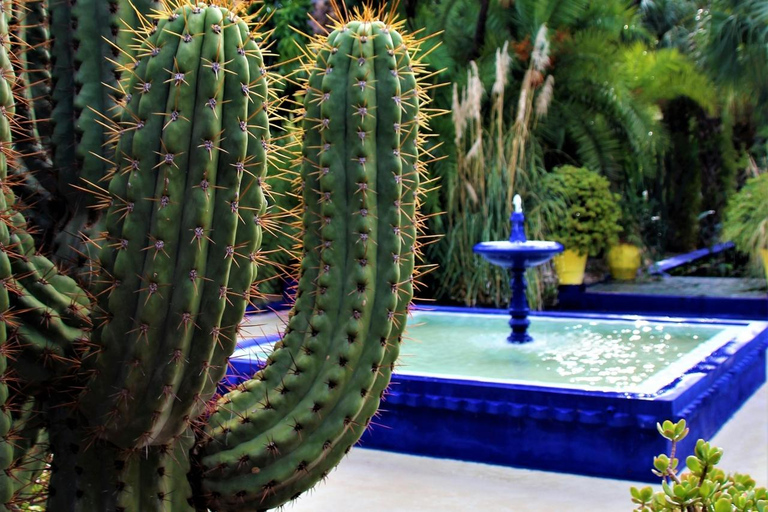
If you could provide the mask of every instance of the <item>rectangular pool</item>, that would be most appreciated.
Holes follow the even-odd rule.
[[[768,322],[576,314],[540,314],[531,316],[532,343],[519,345],[506,342],[508,313],[502,310],[469,310],[461,308],[432,308],[415,312],[409,322],[397,369],[377,420],[378,425],[362,436],[362,446],[415,454],[633,480],[657,480],[649,471],[652,458],[668,448],[656,431],[656,422],[686,418],[692,433],[678,446],[681,460],[693,450],[696,439],[712,437],[730,417],[766,380],[766,347],[768,343]],[[238,373],[251,376],[279,337],[275,334],[244,341],[231,360]]]

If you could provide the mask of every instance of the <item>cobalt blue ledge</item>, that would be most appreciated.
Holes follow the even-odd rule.
[[[603,477],[654,482],[658,480],[650,471],[653,457],[669,449],[656,430],[656,422],[685,418],[692,433],[677,447],[680,460],[692,453],[697,438],[710,439],[739,408],[766,380],[766,348],[768,344],[768,324],[760,323],[751,340],[731,341],[703,359],[675,381],[652,395],[594,391],[395,374],[373,426],[361,439],[361,446],[405,453]],[[258,362],[232,361],[238,374],[251,375],[258,367]],[[468,308],[429,307],[434,310],[467,312]],[[555,315],[616,319],[615,315]],[[696,322],[747,325],[743,322],[691,320]],[[473,309],[480,313],[507,314],[505,310]]]
[[[648,270],[653,275],[663,275],[672,269],[683,265],[704,257],[726,251],[735,247],[733,242],[728,241],[722,243],[716,244],[710,248],[704,248],[687,253],[660,260],[651,265]]]
[[[699,318],[723,318],[749,320],[768,320],[768,298],[751,298],[700,296],[658,295],[590,291],[585,285],[559,286],[558,301],[558,309],[566,311],[586,311],[625,314],[632,313],[642,315],[669,315]]]
[[[768,297],[759,298],[671,295],[641,294],[610,292],[594,292],[584,285],[559,286],[558,301],[558,309],[566,311],[588,311],[620,314],[625,313],[633,313],[643,315],[665,315],[672,314],[676,316],[704,318],[724,318],[750,320],[761,320],[768,319]],[[723,242],[713,246],[664,259],[656,262],[648,268],[651,275],[665,275],[670,270],[707,256],[734,249],[734,242]]]

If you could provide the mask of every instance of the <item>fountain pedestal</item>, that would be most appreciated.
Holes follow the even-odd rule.
[[[525,234],[524,225],[525,218],[521,206],[520,196],[516,194],[514,211],[511,217],[511,234],[508,241],[500,241],[484,242],[476,244],[473,249],[476,253],[480,254],[491,263],[511,270],[512,276],[510,283],[512,295],[509,307],[511,333],[507,340],[511,343],[525,343],[534,340],[527,332],[530,323],[528,316],[530,311],[526,295],[527,283],[525,277],[525,271],[529,268],[543,264],[564,249],[561,243],[546,241],[528,241]]]
[[[530,310],[528,303],[526,294],[527,284],[525,277],[526,268],[518,268],[512,267],[510,269],[512,273],[512,278],[510,282],[512,297],[510,301],[509,310],[510,317],[509,324],[512,330],[510,336],[506,339],[512,343],[525,343],[534,340],[527,332],[530,324],[528,317]]]

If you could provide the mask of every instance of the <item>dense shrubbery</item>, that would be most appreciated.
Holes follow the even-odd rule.
[[[748,180],[744,186],[731,200],[726,211],[723,227],[723,237],[733,241],[739,251],[749,255],[757,265],[761,250],[768,249],[768,174],[764,173]]]
[[[511,190],[524,196],[530,238],[540,237],[560,216],[559,208],[541,193],[540,180],[559,165],[583,166],[608,178],[613,191],[622,195],[622,238],[645,247],[655,257],[708,245],[718,240],[724,208],[748,167],[765,167],[768,153],[768,84],[763,49],[768,41],[767,14],[763,2],[727,0],[664,0],[629,4],[621,0],[516,0],[407,0],[398,6],[410,29],[444,33],[424,46],[433,47],[426,59],[432,69],[443,70],[431,77],[432,83],[454,85],[430,90],[435,109],[453,113],[432,119],[436,137],[428,144],[435,160],[429,170],[443,187],[426,200],[426,207],[434,214],[429,223],[430,232],[444,237],[429,250],[428,259],[437,265],[430,284],[438,300],[475,304],[501,305],[507,297],[505,274],[482,263],[470,250],[480,240],[507,238]],[[290,36],[301,39],[301,35],[288,29],[303,11],[323,11],[325,1],[281,3],[271,23],[280,35],[280,53],[290,55]],[[466,99],[472,102],[471,118],[457,121],[457,104]],[[479,268],[471,277],[462,272],[468,264]],[[540,284],[531,290],[533,300],[543,292]],[[312,25],[300,22],[300,31],[311,32]],[[362,2],[349,0],[347,8]]]
[[[552,239],[561,243],[567,249],[591,256],[596,256],[618,242],[621,229],[619,224],[621,213],[619,206],[620,196],[611,192],[609,181],[597,173],[588,169],[571,166],[561,166],[546,176],[543,185],[547,195],[557,198],[562,198],[567,206],[565,217],[550,226],[549,234]]]

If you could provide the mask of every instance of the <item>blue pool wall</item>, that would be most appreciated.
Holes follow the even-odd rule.
[[[658,480],[650,471],[653,457],[669,449],[656,430],[656,422],[685,418],[692,433],[677,448],[681,460],[691,453],[698,438],[710,439],[741,406],[766,380],[766,352],[768,333],[767,328],[750,341],[737,347],[727,344],[707,357],[655,396],[565,389],[395,374],[375,422],[360,441],[361,446],[404,453],[586,475],[653,482]],[[259,368],[258,361],[232,360],[236,374],[250,376]],[[430,307],[429,310],[466,313],[507,314],[506,310]],[[607,315],[562,313],[546,316],[598,319],[618,319]],[[724,321],[726,325],[745,325],[742,321]]]
[[[564,311],[583,311],[615,314],[668,315],[695,318],[718,318],[748,320],[768,320],[768,298],[750,298],[703,296],[635,294],[629,293],[597,292],[584,285],[559,286],[558,301],[558,309]]]

